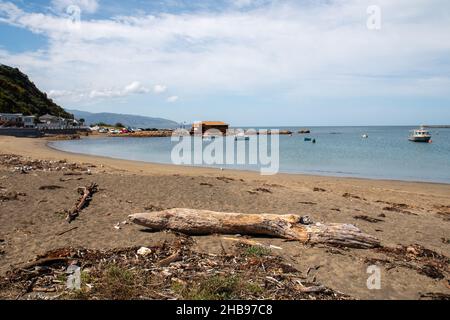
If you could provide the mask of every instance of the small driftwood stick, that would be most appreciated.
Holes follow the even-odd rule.
[[[183,260],[182,259],[182,257],[180,253],[181,252],[177,252],[168,257],[159,261],[157,264],[160,267],[164,267],[168,266],[172,263]]]
[[[66,220],[70,223],[74,220],[76,219],[80,212],[87,204],[91,199],[92,195],[98,191],[98,185],[95,183],[93,183],[87,187],[79,188],[78,191],[81,195],[81,197],[76,205],[72,209],[68,211]]]
[[[130,220],[135,223],[157,231],[164,230],[170,230],[190,235],[232,234],[253,235],[263,235],[277,237],[290,240],[296,240],[306,244],[325,244],[366,249],[373,248],[381,246],[379,240],[372,236],[364,233],[353,225],[347,224],[326,224],[318,223],[309,225],[301,224],[302,217],[297,215],[253,214],[225,213],[202,210],[176,208],[156,212],[135,214],[130,216]]]
[[[26,264],[20,267],[20,269],[25,270],[30,269],[35,267],[40,266],[46,265],[54,263],[65,262],[71,260],[71,258],[63,257],[57,257],[53,258],[45,258],[34,261]]]
[[[73,227],[69,229],[58,233],[55,235],[60,236],[61,236],[74,230],[78,229],[78,227]]]

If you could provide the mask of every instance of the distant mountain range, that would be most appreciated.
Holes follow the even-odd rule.
[[[76,119],[84,119],[87,125],[91,125],[101,123],[112,125],[119,123],[123,124],[124,126],[136,128],[147,128],[166,129],[170,129],[178,127],[180,125],[176,122],[167,119],[133,115],[126,114],[106,113],[92,113],[83,111],[75,110],[66,110],[74,115]]]
[[[21,72],[19,69],[0,64],[0,113],[21,113],[25,115],[32,115],[41,116],[46,114],[50,114],[56,116],[60,116],[66,118],[72,118],[73,116],[65,111],[65,110],[48,98],[46,93],[40,91],[28,77],[28,76]]]

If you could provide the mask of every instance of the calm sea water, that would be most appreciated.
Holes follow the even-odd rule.
[[[311,134],[307,135],[280,136],[280,172],[367,178],[422,181],[450,183],[450,129],[431,129],[433,144],[408,142],[408,133],[414,127],[313,127]],[[171,163],[171,151],[176,143],[167,138],[101,138],[99,139],[84,139],[76,141],[64,141],[52,142],[51,146],[64,151],[123,159],[160,163]],[[217,165],[219,167],[248,170],[259,170],[259,166],[243,165]],[[304,141],[305,136],[318,140],[316,144]],[[296,132],[301,128],[283,128]],[[363,139],[362,134],[369,134],[369,139]]]

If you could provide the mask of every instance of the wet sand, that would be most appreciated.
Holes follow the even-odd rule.
[[[173,241],[177,236],[169,232],[150,233],[135,225],[125,224],[118,230],[113,226],[126,220],[129,214],[164,208],[180,207],[248,213],[264,213],[309,215],[314,221],[327,222],[353,223],[367,233],[377,236],[385,246],[410,245],[417,244],[446,256],[450,256],[449,244],[450,230],[450,185],[412,182],[388,181],[281,174],[268,177],[252,172],[183,167],[112,159],[61,152],[47,147],[45,139],[23,139],[0,136],[0,154],[13,154],[36,159],[76,162],[89,169],[90,173],[75,177],[71,180],[61,172],[33,171],[27,174],[16,172],[9,167],[0,165],[0,190],[22,194],[17,199],[0,202],[0,276],[13,266],[18,266],[49,250],[67,246],[97,249],[117,248],[133,246],[150,246],[166,240]],[[311,268],[317,269],[314,276],[326,286],[356,298],[371,299],[418,299],[421,293],[450,293],[448,271],[443,279],[436,279],[400,265],[388,266],[381,264],[382,276],[381,290],[368,290],[366,285],[369,260],[387,258],[385,254],[374,250],[333,249],[322,246],[310,247],[278,239],[258,238],[258,242],[280,246],[283,250],[273,250],[299,270],[305,273]],[[89,205],[71,225],[67,224],[61,212],[72,207],[78,198],[77,187],[86,185],[92,182],[98,183],[100,189]],[[196,251],[215,253],[232,244],[221,236],[194,237]],[[78,228],[62,235],[58,234],[73,227]],[[58,186],[52,189],[41,188],[46,186]]]

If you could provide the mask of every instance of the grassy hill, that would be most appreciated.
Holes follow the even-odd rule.
[[[10,67],[5,65],[0,65],[0,113],[22,113],[26,115],[35,115],[40,116],[45,114],[49,114],[66,118],[73,118],[73,115],[67,112],[47,97],[46,93],[41,92],[30,80],[27,75],[23,74],[19,69]]]

